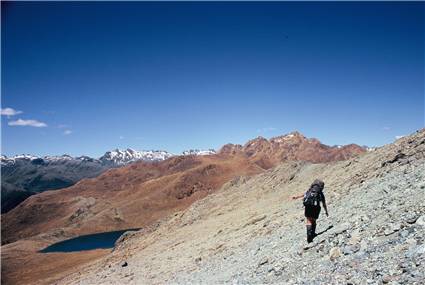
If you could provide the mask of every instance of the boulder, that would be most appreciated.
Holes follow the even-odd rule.
[[[338,247],[333,247],[329,252],[329,258],[332,262],[333,261],[340,257],[341,255],[341,249]]]
[[[420,216],[416,221],[416,225],[417,224],[421,226],[425,226],[425,215]]]

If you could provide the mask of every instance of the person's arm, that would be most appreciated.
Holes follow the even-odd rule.
[[[293,201],[294,200],[299,199],[305,196],[303,195],[305,194],[299,194],[301,195],[292,196]]]
[[[322,193],[322,202],[326,215],[329,216],[326,202],[325,197]]]

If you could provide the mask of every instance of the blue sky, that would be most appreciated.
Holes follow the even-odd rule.
[[[282,2],[256,3],[163,3],[130,2],[124,3],[76,2],[2,3],[2,107],[22,112],[11,116],[11,110],[3,110],[2,121],[2,153],[8,155],[30,153],[39,155],[62,154],[99,156],[109,149],[129,147],[136,149],[165,149],[176,153],[189,148],[217,148],[228,142],[242,143],[257,136],[271,137],[297,130],[309,137],[315,137],[329,145],[353,143],[375,146],[392,142],[395,136],[409,134],[424,126],[424,46],[425,40],[424,3],[329,2],[319,3],[286,3]]]

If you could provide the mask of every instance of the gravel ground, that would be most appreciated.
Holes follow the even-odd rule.
[[[299,245],[301,237],[305,236],[304,224],[299,222],[282,229],[273,230],[269,235],[259,237],[231,252],[224,252],[213,259],[201,264],[195,272],[179,272],[171,282],[183,284],[194,283],[229,283],[236,284],[259,283],[310,284],[366,284],[370,283],[415,284],[423,284],[425,280],[424,268],[425,254],[424,236],[425,232],[425,201],[423,197],[425,190],[425,164],[414,166],[405,166],[381,178],[373,179],[351,192],[342,199],[332,205],[330,218],[321,219],[318,226],[318,232],[326,231],[317,237],[312,245]]]

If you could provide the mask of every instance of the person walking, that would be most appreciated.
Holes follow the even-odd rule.
[[[325,183],[317,178],[311,185],[309,189],[303,194],[291,197],[294,199],[298,199],[303,197],[303,204],[305,208],[306,225],[307,237],[307,242],[311,243],[316,235],[316,228],[317,222],[316,222],[319,217],[321,209],[320,204],[321,202],[327,216],[329,216],[325,198],[323,191]]]

